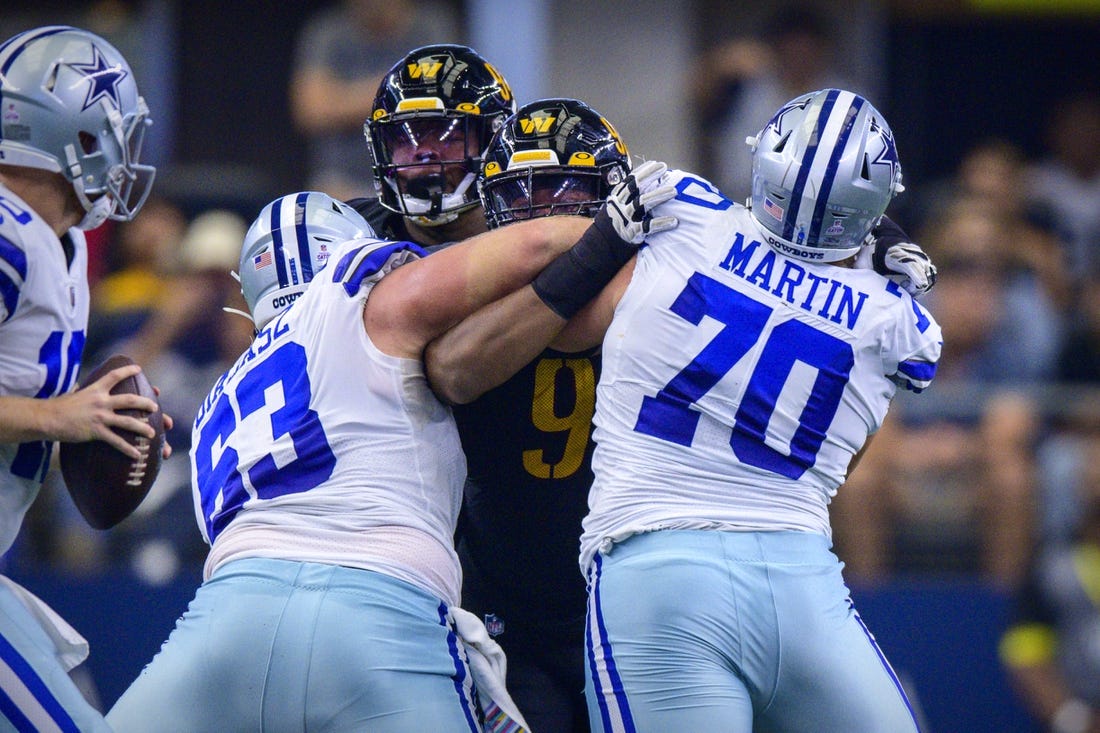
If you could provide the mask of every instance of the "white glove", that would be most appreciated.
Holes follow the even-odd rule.
[[[884,264],[886,269],[890,271],[887,276],[908,292],[913,297],[918,299],[932,290],[936,282],[937,269],[928,256],[917,244],[910,242],[900,242],[888,246],[884,254]]]
[[[884,215],[878,225],[874,228],[856,260],[856,268],[870,268],[894,281],[916,300],[932,290],[936,282],[937,268],[920,246],[910,241],[908,236],[897,224]]]
[[[655,161],[646,161],[633,170],[626,178],[612,189],[606,201],[606,211],[619,237],[626,242],[641,244],[649,234],[653,234],[674,228],[678,223],[677,219],[671,216],[653,217],[652,210],[660,204],[674,197],[677,193],[675,187],[668,183],[662,184],[660,180],[668,169],[666,163]]]

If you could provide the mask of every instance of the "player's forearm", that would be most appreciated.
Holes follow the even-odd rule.
[[[16,396],[0,396],[0,443],[6,444],[40,440],[54,440],[52,403],[47,400]]]
[[[602,290],[620,294],[628,281],[633,268],[620,266],[625,255],[620,250],[633,251],[633,247],[621,241],[609,224],[601,229],[598,216],[596,222],[584,229],[577,244],[561,254],[527,286],[520,289],[478,310],[450,329],[429,348],[425,357],[430,381],[440,398],[455,403],[466,403],[505,381],[544,350],[561,331],[567,320]],[[538,263],[570,237],[552,236],[543,243],[551,247],[529,253],[522,259]],[[607,325],[606,321],[599,329],[592,329],[592,344],[597,343]],[[583,338],[580,326],[573,325],[575,338]],[[607,287],[609,280],[619,281],[619,287]],[[585,318],[583,323],[594,324],[596,319]],[[528,245],[539,242],[537,235]],[[559,224],[547,218],[546,224]],[[615,295],[609,302],[618,302]]]
[[[487,391],[503,383],[541,353],[564,325],[565,321],[546,307],[530,287],[526,287],[479,310],[429,344],[425,352],[425,364],[430,383],[440,398],[448,402],[459,404],[471,402]]]
[[[529,283],[559,256],[570,249],[591,225],[591,220],[575,216],[541,218],[509,225],[480,235],[470,241],[477,242],[476,255],[470,258],[468,280],[474,288],[473,297],[481,300],[479,307],[516,291]]]
[[[614,315],[615,308],[631,280],[636,259],[632,259],[623,266],[609,284],[591,301],[575,315],[568,322],[550,344],[551,348],[564,353],[578,353],[588,351],[600,345]]]
[[[364,310],[364,324],[374,344],[386,354],[422,359],[427,345],[479,310],[523,288],[562,250],[572,245],[590,222],[580,217],[554,217],[523,222],[488,232],[399,268],[382,279],[371,292]]]

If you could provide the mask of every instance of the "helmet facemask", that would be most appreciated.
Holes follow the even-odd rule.
[[[468,47],[457,44],[436,44],[415,49],[392,67],[383,78],[375,98],[373,112],[363,127],[372,159],[376,192],[382,205],[424,226],[436,226],[454,221],[459,214],[479,205],[475,183],[484,150],[503,119],[515,111],[516,104],[509,86],[493,66]]]
[[[546,169],[535,166],[499,174],[484,182],[481,191],[488,227],[494,228],[514,221],[563,214],[579,215],[592,217],[604,202],[607,188],[600,171],[590,169],[583,171],[558,167]]]
[[[594,216],[614,186],[627,176],[631,168],[629,153],[615,129],[597,112],[579,100],[566,98],[551,98],[528,103],[507,119],[486,149],[479,179],[479,188],[488,226],[492,228],[517,220],[560,214]]]
[[[77,196],[87,213],[78,227],[85,230],[97,228],[105,220],[130,221],[143,205],[150,192],[155,175],[155,167],[138,164],[146,128],[152,123],[148,118],[148,109],[143,99],[138,97],[137,111],[124,118],[103,100],[107,125],[97,137],[82,131],[79,136],[84,155],[77,158],[72,145],[66,146],[68,169],[77,174],[71,181]]]
[[[492,124],[500,121],[469,114],[434,110],[427,113],[412,113],[397,115],[390,119],[381,119],[367,125],[367,137],[375,163],[376,189],[383,205],[426,226],[440,225],[454,220],[458,214],[477,205],[476,174],[481,164],[481,151],[492,136]]]

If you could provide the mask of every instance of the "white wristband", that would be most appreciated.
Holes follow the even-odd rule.
[[[1050,729],[1052,733],[1088,733],[1092,720],[1092,710],[1088,704],[1077,698],[1071,698],[1061,704],[1050,720]]]

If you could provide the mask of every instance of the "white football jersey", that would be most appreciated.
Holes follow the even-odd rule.
[[[795,530],[831,535],[827,505],[846,476],[852,457],[880,426],[898,385],[919,391],[930,383],[942,349],[940,327],[922,307],[892,282],[870,270],[859,270],[789,258],[769,245],[747,209],[724,198],[708,181],[674,170],[678,195],[658,212],[678,217],[678,228],[652,236],[638,255],[633,277],[617,308],[603,344],[603,369],[597,393],[593,489],[582,536],[582,572],[601,544],[659,528],[698,528],[754,531]]]
[[[413,245],[366,239],[343,243],[293,306],[264,327],[245,354],[221,377],[200,408],[194,427],[191,453],[195,507],[201,531],[212,546],[206,569],[207,578],[220,563],[247,556],[327,563],[373,570],[416,584],[452,604],[458,602],[461,574],[452,541],[467,467],[451,411],[430,390],[420,360],[391,357],[378,350],[364,331],[362,313],[373,285],[390,270],[417,256]]]
[[[67,235],[74,253],[70,265],[61,242],[51,228],[16,195],[0,184],[0,394],[45,398],[67,393],[76,383],[89,315],[89,289],[87,281],[87,254],[84,233],[71,228]],[[38,492],[50,463],[52,443],[36,442],[0,445],[0,553],[7,551],[16,538],[22,519]]]

